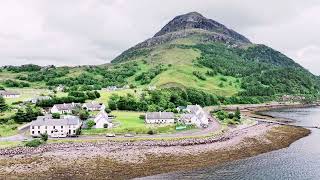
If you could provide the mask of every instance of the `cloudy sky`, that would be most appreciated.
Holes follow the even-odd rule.
[[[320,74],[320,16],[320,0],[303,1],[299,0],[196,0],[74,0],[57,0],[53,1],[45,0],[0,0],[0,65],[33,63],[43,65],[51,64],[60,65],[100,64],[108,62],[124,50],[152,36],[174,16],[192,11],[197,11],[207,17],[218,21],[246,36],[254,43],[265,44],[284,53],[316,74]]]

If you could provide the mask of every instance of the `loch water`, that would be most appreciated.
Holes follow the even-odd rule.
[[[241,160],[231,162],[220,165],[207,168],[184,172],[178,172],[163,174],[141,178],[147,180],[161,179],[170,180],[202,179],[227,180],[271,180],[275,179],[292,180],[320,180],[320,129],[311,129],[312,133],[308,136],[296,141],[287,148],[263,154],[253,157]],[[313,107],[309,108],[284,109],[269,111],[263,113],[276,117],[287,118],[293,120],[295,125],[310,126],[320,126],[320,107]]]

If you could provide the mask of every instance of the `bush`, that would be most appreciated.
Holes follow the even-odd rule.
[[[55,119],[60,119],[60,114],[58,113],[52,113],[52,118]]]
[[[156,134],[156,131],[152,129],[151,129],[149,130],[148,130],[147,134],[152,135]]]
[[[95,122],[92,120],[88,120],[86,123],[86,124],[89,130],[90,129],[95,125]]]
[[[194,71],[193,74],[194,75],[201,80],[206,80],[206,78],[204,74],[198,71]]]
[[[25,144],[25,146],[30,147],[37,147],[39,146],[44,142],[39,139],[34,139],[29,141]]]
[[[110,112],[111,114],[111,109],[107,108],[105,108],[105,112],[109,114]]]
[[[140,114],[139,119],[145,119],[145,115],[143,115],[145,114],[141,115]]]
[[[81,110],[79,113],[79,118],[82,120],[84,120],[88,119],[89,115],[90,116],[89,112],[85,110]]]
[[[46,133],[42,134],[41,135],[41,140],[45,142],[48,140],[48,134]]]

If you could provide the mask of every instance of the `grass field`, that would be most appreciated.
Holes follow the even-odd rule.
[[[8,123],[0,124],[0,137],[5,137],[14,135],[18,134],[18,132],[17,128],[22,125],[20,124],[19,124],[12,122],[13,123]]]
[[[10,98],[6,99],[6,103],[11,104],[14,102],[23,101],[27,100],[31,98],[39,96],[43,94],[47,95],[51,93],[50,90],[46,89],[42,89],[28,88],[6,88],[7,91],[12,91],[20,93],[20,97],[18,98]]]
[[[7,148],[19,146],[24,144],[22,142],[14,141],[0,141],[0,149],[3,148]]]
[[[119,126],[111,129],[86,129],[82,130],[82,134],[85,135],[101,135],[112,132],[112,133],[121,134],[129,133],[142,134],[147,134],[149,130],[153,130],[159,133],[172,133],[176,131],[175,129],[175,125],[161,125],[163,126],[157,125],[159,126],[151,125],[145,125],[144,120],[145,119],[140,119],[139,116],[144,114],[145,113],[141,112],[119,111],[113,111],[111,114],[117,117],[112,121],[119,124]]]

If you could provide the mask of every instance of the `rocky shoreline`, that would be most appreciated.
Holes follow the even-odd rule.
[[[185,139],[170,141],[159,140],[155,141],[119,142],[112,142],[108,141],[102,142],[70,143],[47,144],[36,148],[19,147],[0,150],[0,179],[4,178],[9,179],[113,179],[126,179],[182,170],[189,170],[218,164],[233,160],[244,158],[279,149],[287,147],[296,140],[306,136],[311,132],[307,129],[288,126],[282,126],[271,124],[257,124],[243,128],[232,130],[219,137],[212,137]]]

